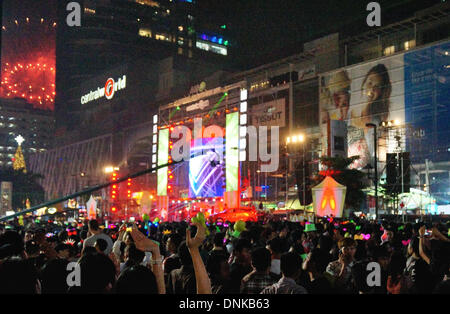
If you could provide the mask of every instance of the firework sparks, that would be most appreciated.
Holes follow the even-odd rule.
[[[55,88],[55,22],[50,19],[43,17],[24,17],[22,18],[15,18],[5,22],[2,28],[3,45],[2,50],[2,73],[0,89],[0,93],[2,97],[11,98],[23,98],[37,108],[54,110]]]
[[[16,97],[25,98],[29,102],[41,108],[53,108],[55,92],[55,86],[54,82],[55,78],[55,68],[47,65],[46,61],[42,57],[36,62],[25,64],[18,63],[14,64],[10,64],[8,63],[3,66],[3,77],[1,83],[3,97],[13,98]]]

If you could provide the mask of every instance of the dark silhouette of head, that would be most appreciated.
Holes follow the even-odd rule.
[[[289,277],[292,278],[296,277],[299,273],[301,269],[302,265],[302,258],[297,254],[290,252],[281,255],[280,262],[280,267],[281,271],[285,277]]]
[[[0,258],[3,258],[11,256],[19,256],[23,254],[24,252],[24,241],[18,232],[9,230],[2,234],[0,234]]]
[[[157,294],[158,292],[156,280],[155,276],[151,270],[141,265],[136,265],[129,268],[125,269],[119,277],[116,283],[115,288],[115,292],[119,294]]]
[[[178,255],[183,266],[189,266],[193,264],[191,256],[189,250],[187,246],[186,241],[183,241],[178,248]]]
[[[252,249],[251,255],[252,265],[257,271],[262,272],[267,271],[271,265],[271,254],[269,250],[265,248],[261,247],[262,248],[257,248],[253,250]]]
[[[81,285],[80,290],[84,293],[104,293],[108,291],[114,285],[115,279],[115,274],[116,270],[114,265],[110,258],[102,254],[98,253],[91,253],[83,256],[79,261],[81,278]]]
[[[16,257],[10,257],[0,262],[0,294],[33,294],[37,293],[37,272],[32,263],[31,263],[26,260]]]
[[[47,262],[42,268],[40,273],[42,292],[42,294],[61,294],[66,293],[69,288],[67,284],[67,277],[69,273],[67,270],[68,261],[64,259],[54,259]]]

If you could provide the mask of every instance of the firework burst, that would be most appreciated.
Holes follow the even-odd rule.
[[[11,98],[23,98],[34,105],[34,107],[44,109],[54,109],[55,89],[55,47],[56,23],[49,19],[43,17],[37,18],[26,17],[21,19],[16,18],[8,21],[2,26],[2,36],[3,40],[2,55],[2,73],[0,93],[2,97]]]

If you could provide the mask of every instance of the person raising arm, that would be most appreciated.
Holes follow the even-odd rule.
[[[428,264],[430,264],[431,260],[430,259],[426,254],[423,248],[424,244],[424,240],[426,228],[424,224],[423,226],[420,227],[419,232],[419,253],[422,259]]]
[[[206,237],[206,230],[204,226],[197,222],[193,224],[198,228],[196,234],[194,238],[191,238],[190,230],[189,227],[186,231],[186,243],[190,252],[193,264],[195,274],[197,289],[197,294],[212,294],[211,284],[204,264],[200,254],[199,249]]]
[[[152,270],[156,278],[157,285],[159,294],[165,294],[166,292],[165,284],[164,279],[164,273],[162,267],[162,258],[160,252],[159,246],[155,242],[148,238],[138,230],[135,223],[132,228],[131,235],[135,243],[136,248],[144,252],[151,252],[152,256],[150,262],[152,265]]]

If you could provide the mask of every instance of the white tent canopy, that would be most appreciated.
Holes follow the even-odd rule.
[[[313,201],[314,211],[317,216],[328,216],[332,215],[335,217],[342,217],[344,204],[345,203],[346,187],[340,184],[336,181],[330,176],[327,176],[323,181],[316,186],[312,188]]]

